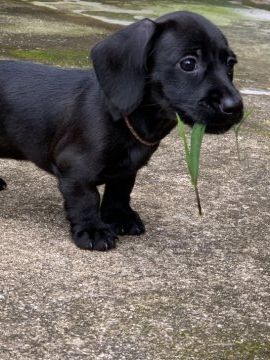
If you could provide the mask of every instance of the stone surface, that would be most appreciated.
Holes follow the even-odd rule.
[[[245,96],[246,106],[254,108],[254,116],[248,121],[240,135],[241,161],[238,162],[233,132],[219,136],[206,136],[202,147],[200,180],[199,186],[204,216],[198,217],[194,193],[187,173],[182,146],[176,130],[165,139],[147,167],[141,170],[132,197],[132,203],[146,223],[147,233],[139,237],[121,237],[117,249],[106,253],[90,252],[77,249],[70,240],[69,227],[64,215],[61,198],[54,178],[26,162],[0,160],[0,176],[6,180],[8,188],[0,194],[0,360],[77,359],[104,360],[187,360],[256,359],[265,360],[270,358],[270,252],[269,248],[270,232],[269,169],[270,145],[269,96]]]

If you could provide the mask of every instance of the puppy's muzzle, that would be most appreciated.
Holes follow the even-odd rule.
[[[241,114],[243,110],[243,103],[241,98],[240,97],[234,98],[230,97],[225,97],[220,105],[220,108],[221,112],[227,116],[232,116]]]
[[[234,125],[240,122],[243,116],[243,102],[241,97],[238,93],[234,96],[228,96],[224,97],[218,101],[213,101],[212,98],[210,102],[208,99],[204,99],[200,104],[204,109],[205,114],[204,118],[207,125],[206,128],[206,132],[219,134],[223,133],[227,131]]]

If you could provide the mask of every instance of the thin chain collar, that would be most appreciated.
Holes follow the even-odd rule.
[[[152,142],[147,141],[141,138],[141,137],[136,131],[131,124],[128,118],[129,117],[125,117],[124,119],[128,128],[132,134],[136,139],[138,141],[142,144],[146,146],[151,147],[155,146],[159,144],[160,140]]]

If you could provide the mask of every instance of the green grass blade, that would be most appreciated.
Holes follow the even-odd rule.
[[[179,134],[183,141],[185,152],[186,157],[186,161],[190,176],[192,185],[194,186],[197,202],[199,213],[199,215],[202,215],[202,212],[200,200],[198,188],[197,186],[199,174],[199,165],[200,151],[202,142],[206,127],[206,125],[196,123],[193,127],[191,132],[190,145],[190,150],[188,145],[184,127],[184,125],[180,118],[176,112],[177,123],[178,121]]]
[[[239,140],[238,138],[240,129],[242,126],[242,125],[248,117],[252,116],[254,112],[253,108],[249,109],[245,112],[243,117],[239,124],[233,126],[234,134],[235,134],[236,144],[238,158],[239,162],[241,160],[240,151]]]
[[[248,117],[252,116],[254,111],[254,109],[252,108],[250,109],[249,109],[245,112],[243,117],[239,124],[234,126],[233,128],[235,132],[236,136],[237,136],[242,125]]]
[[[199,167],[200,151],[204,134],[205,132],[206,125],[197,123],[195,123],[192,129],[191,138],[190,160],[191,164],[191,176],[192,184],[197,187],[199,172]]]
[[[188,148],[187,140],[185,132],[184,125],[180,118],[178,114],[176,112],[176,116],[178,123],[179,134],[183,141],[185,151],[186,161],[190,174],[191,176],[191,163],[189,147]]]

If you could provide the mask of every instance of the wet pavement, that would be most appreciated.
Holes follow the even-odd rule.
[[[269,92],[269,22],[236,13],[234,18],[211,14],[217,18],[238,55],[239,63],[236,73],[236,83],[242,91],[246,107],[254,109],[254,115],[248,119],[240,134],[241,161],[238,161],[233,131],[223,136],[205,136],[201,158],[200,192],[204,216],[198,217],[194,194],[185,166],[183,150],[176,130],[165,139],[147,167],[141,170],[132,198],[132,203],[145,222],[147,233],[139,237],[121,237],[116,250],[106,253],[87,252],[77,249],[71,241],[55,179],[28,163],[0,159],[0,175],[8,182],[8,189],[0,193],[0,359],[36,360],[40,359],[187,360],[255,359],[266,360],[270,358],[270,230],[270,203],[269,199],[270,177],[270,115]],[[94,43],[121,26],[74,12],[62,2],[57,9],[34,5],[29,1],[3,0],[0,6],[1,44],[0,58],[23,58],[65,66],[88,66],[88,50]],[[169,12],[173,4],[167,1],[161,10],[150,1],[143,11],[153,11],[153,17],[159,11]],[[143,1],[127,6],[140,17]],[[122,21],[132,21],[133,13],[120,15]],[[101,2],[112,7],[118,6],[116,1]],[[58,2],[48,1],[47,5],[55,6]],[[103,7],[97,16],[105,16]],[[221,11],[232,11],[230,7]]]

